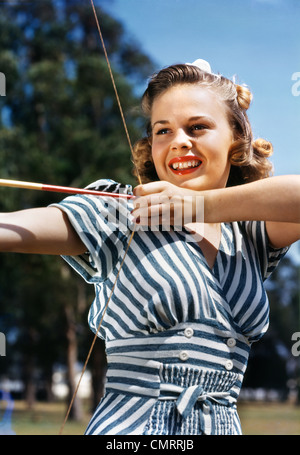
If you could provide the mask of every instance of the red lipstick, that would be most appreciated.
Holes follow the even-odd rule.
[[[171,160],[170,161],[168,165],[174,174],[179,175],[184,175],[189,174],[195,171],[199,168],[202,163],[202,161],[198,158],[195,156],[187,155],[180,157],[176,157]],[[187,168],[185,163],[187,163],[190,162],[189,166]]]

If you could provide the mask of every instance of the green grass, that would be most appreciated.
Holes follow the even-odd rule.
[[[67,410],[66,404],[60,403],[43,403],[39,402],[35,404],[33,409],[29,410],[23,401],[15,401],[12,417],[12,430],[18,435],[58,435],[63,424]],[[74,422],[68,419],[63,429],[62,435],[83,435],[90,418],[89,412],[85,412],[81,422]]]
[[[290,403],[268,403],[252,402],[250,403],[242,403],[238,406],[238,410],[244,435],[300,435],[300,406]]]
[[[244,435],[300,435],[300,407],[293,404],[285,403],[262,403],[258,402],[244,403],[242,401],[238,408]],[[24,402],[16,400],[13,412],[12,421],[12,429],[18,435],[58,435],[66,414],[66,406],[61,403],[37,403],[32,410],[28,410]],[[82,435],[90,418],[89,414],[86,410],[83,420],[79,423],[68,420],[63,431],[62,435]]]

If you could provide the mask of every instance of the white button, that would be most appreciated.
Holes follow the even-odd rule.
[[[227,360],[225,364],[225,367],[227,370],[231,370],[233,367],[233,362],[231,360]]]
[[[184,334],[187,338],[191,338],[193,336],[194,332],[195,331],[191,328],[189,327],[185,329]]]
[[[179,357],[182,361],[186,361],[189,357],[187,352],[185,351],[181,351],[179,355]]]
[[[234,347],[236,344],[236,340],[233,338],[229,338],[227,341],[227,346],[230,347]]]

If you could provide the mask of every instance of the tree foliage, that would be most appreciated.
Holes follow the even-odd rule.
[[[91,7],[90,2],[46,0],[0,4],[0,70],[7,77],[6,96],[0,98],[0,158],[1,178],[22,180],[69,186],[82,187],[100,178],[110,178],[121,182],[134,184],[130,151]],[[1,363],[0,375],[9,369],[12,377],[20,374],[26,385],[28,402],[33,402],[36,392],[32,386],[40,378],[47,381],[52,374],[53,364],[60,362],[67,363],[67,354],[72,338],[70,330],[80,338],[79,359],[83,359],[87,353],[87,332],[86,315],[93,296],[93,290],[83,284],[74,273],[67,272],[62,260],[51,256],[30,256],[2,254],[0,266],[0,319],[9,343],[7,356]],[[134,86],[152,71],[152,62],[126,34],[123,25],[97,7],[97,11],[132,143],[143,133],[136,107],[140,104]],[[0,188],[0,211],[5,212],[46,205],[62,199],[62,195],[24,190]]]
[[[299,265],[295,264],[291,257],[288,255],[283,258],[280,265],[273,273],[266,283],[266,287],[270,304],[270,321],[269,328],[266,334],[260,342],[254,344],[252,348],[244,383],[245,387],[254,388],[263,388],[267,390],[274,389],[280,390],[282,399],[287,398],[292,383],[296,389],[297,382],[300,389],[300,382],[299,378],[300,370],[299,357],[294,357],[292,348],[293,344],[292,335],[299,331],[300,316],[299,295]]]

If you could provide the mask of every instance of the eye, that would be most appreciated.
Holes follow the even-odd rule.
[[[190,129],[191,132],[200,131],[205,130],[203,129],[207,129],[207,126],[203,124],[195,124],[191,126]]]
[[[168,133],[169,131],[169,129],[167,128],[163,128],[161,129],[160,129],[154,134],[159,135],[164,135]]]

